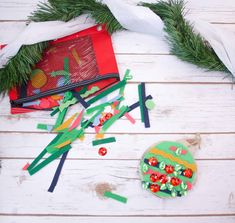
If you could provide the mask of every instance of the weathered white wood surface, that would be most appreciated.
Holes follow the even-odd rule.
[[[53,194],[46,193],[49,185],[58,161],[56,161],[32,177],[20,169],[33,159],[55,135],[44,132],[36,129],[37,123],[43,123],[54,124],[54,119],[46,112],[38,112],[29,114],[13,116],[9,114],[9,106],[8,99],[4,98],[0,103],[0,216],[0,223],[43,222],[81,222],[85,223],[92,222],[140,222],[150,223],[158,221],[165,223],[172,222],[219,222],[230,223],[235,222],[235,111],[235,92],[232,88],[231,79],[223,79],[224,74],[217,72],[207,72],[194,66],[180,61],[169,53],[168,45],[162,40],[150,36],[124,31],[113,35],[114,47],[121,74],[129,67],[135,77],[127,89],[127,103],[134,103],[137,99],[137,83],[141,81],[147,82],[147,92],[153,95],[156,101],[156,108],[150,113],[152,129],[145,129],[139,122],[140,116],[138,110],[132,112],[138,122],[134,127],[126,120],[121,120],[109,131],[109,135],[116,137],[118,143],[110,144],[107,156],[100,158],[97,153],[97,148],[91,147],[91,141],[94,137],[94,133],[89,130],[84,142],[77,141],[73,144],[73,148],[70,152],[57,187]],[[184,138],[192,138],[195,133],[201,133],[201,148],[195,154],[199,169],[198,180],[193,191],[185,198],[169,200],[162,200],[152,196],[141,188],[138,173],[139,160],[146,148],[157,141],[168,140],[178,140]],[[0,0],[0,43],[9,43],[24,27],[24,22],[31,11],[35,9],[38,0]],[[216,26],[235,32],[235,0],[189,0],[187,6],[192,15],[213,23]],[[117,193],[122,194],[128,197],[128,203],[124,205],[111,200],[103,200],[98,197],[95,190],[96,185],[105,182],[114,185]],[[75,105],[70,113],[72,114],[81,107]],[[138,0],[127,0],[132,3]]]

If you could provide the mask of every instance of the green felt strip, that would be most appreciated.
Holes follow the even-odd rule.
[[[108,128],[121,117],[123,116],[123,114],[127,112],[129,108],[128,106],[122,106],[120,110],[119,109],[119,113],[113,116],[103,124],[102,129],[101,128],[100,133],[105,133],[103,132],[107,131]]]
[[[111,198],[115,200],[123,203],[127,203],[127,198],[113,193],[109,191],[106,191],[104,194],[105,197]]]
[[[109,138],[108,138],[97,140],[92,141],[92,145],[95,146],[97,145],[109,143],[116,142],[116,141],[115,137],[111,137]]]
[[[55,148],[55,144],[60,140],[63,135],[62,133],[58,133],[60,134],[56,134],[58,135],[49,143],[45,149],[47,150],[47,152],[52,154],[53,153],[57,151],[58,149],[59,148]]]
[[[51,116],[53,116],[59,112],[59,108],[58,107],[54,109],[53,112],[50,113]]]
[[[28,169],[29,174],[32,175],[34,174],[50,163],[54,160],[59,157],[64,153],[70,149],[72,148],[70,147],[72,146],[68,145],[67,146],[59,150],[51,155],[46,159],[39,164],[33,168],[29,169],[31,170]]]
[[[66,57],[64,59],[64,71],[68,74],[66,75],[65,76],[65,84],[66,84],[70,83],[70,79],[69,72],[70,74],[69,67],[69,59],[70,58]]]
[[[130,76],[129,73],[130,75],[130,71],[131,70],[127,69],[124,76],[124,80],[128,80]],[[125,86],[127,85],[125,85],[121,87],[119,91],[119,95],[123,95],[124,94]]]
[[[142,99],[142,85],[140,84],[139,83],[138,88],[139,99],[140,107],[141,117],[141,121],[144,122],[144,107],[143,109],[144,104],[142,103],[144,103]]]
[[[55,71],[51,73],[52,78],[53,77],[58,76],[69,76],[69,73],[67,71],[63,70],[58,70],[60,71]]]
[[[88,103],[91,104],[99,100],[107,95],[120,88],[126,84],[126,80],[122,80],[122,81],[114,85],[101,93],[89,100]]]
[[[108,102],[101,104],[87,109],[86,113],[89,115],[90,114],[97,110],[99,110],[105,108],[105,107],[110,105],[110,103]]]
[[[47,152],[47,151],[45,148],[34,160],[27,169],[28,171],[32,169],[43,157]]]
[[[56,128],[62,124],[66,115],[68,108],[66,108],[61,112],[59,113],[58,117],[54,126],[54,128]]]
[[[37,127],[37,129],[44,130],[48,130],[47,125],[45,124],[38,124]]]
[[[83,129],[87,128],[89,125],[89,124],[93,122],[97,116],[101,114],[104,110],[104,108],[102,108],[96,112],[94,116],[93,116],[88,120],[86,120],[86,121],[81,124],[83,125],[81,125]]]

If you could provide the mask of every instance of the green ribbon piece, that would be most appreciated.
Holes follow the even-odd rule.
[[[111,125],[121,117],[128,111],[129,107],[127,106],[122,106],[120,110],[119,109],[119,113],[113,116],[104,123],[101,130],[100,129],[100,133],[104,133]]]
[[[107,95],[120,88],[126,84],[126,80],[122,80],[122,81],[116,84],[104,91],[99,94],[91,99],[86,103],[91,104],[99,100]]]
[[[84,98],[86,98],[91,95],[95,93],[101,89],[97,86],[93,86],[90,90],[86,90],[84,93],[80,93],[79,91],[81,97]]]
[[[139,101],[140,105],[141,118],[141,122],[144,122],[144,106],[143,108],[144,104],[144,103],[142,99],[142,87],[140,83],[138,86]]]
[[[105,197],[111,198],[115,200],[123,203],[127,203],[127,198],[113,193],[109,191],[106,191],[104,194]]]
[[[29,169],[31,170],[28,169],[29,174],[32,175],[34,174],[50,163],[54,160],[62,155],[62,154],[71,149],[71,147],[72,146],[68,145],[67,146],[59,150],[51,155],[39,164],[33,168]]]
[[[92,141],[92,145],[95,146],[97,145],[111,143],[116,142],[116,141],[115,137],[109,137],[111,138],[106,138],[98,140],[96,140]]]

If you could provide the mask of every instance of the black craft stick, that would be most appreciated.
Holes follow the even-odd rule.
[[[142,98],[143,106],[144,120],[145,128],[149,128],[150,126],[149,116],[148,111],[145,104],[146,93],[145,90],[145,83],[142,82],[141,85],[141,89],[142,93],[141,91]]]
[[[91,105],[85,101],[80,95],[78,92],[72,91],[74,92],[72,92],[74,97],[81,103],[84,108],[87,108]]]
[[[51,194],[54,190],[56,186],[59,179],[59,177],[61,173],[63,166],[69,151],[66,151],[62,156],[58,166],[57,168],[54,176],[50,186],[48,190],[48,192],[51,192]]]

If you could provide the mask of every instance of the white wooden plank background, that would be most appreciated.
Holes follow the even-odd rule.
[[[90,145],[95,133],[89,131],[84,142],[75,142],[63,170],[61,178],[54,193],[50,195],[47,190],[58,161],[54,162],[37,174],[31,177],[25,172],[21,171],[22,166],[33,159],[54,136],[36,129],[37,123],[53,123],[54,121],[47,112],[38,112],[30,114],[11,116],[9,112],[9,104],[7,98],[2,99],[0,103],[0,208],[0,223],[55,222],[121,222],[140,222],[150,223],[158,221],[165,223],[172,222],[186,222],[190,221],[198,223],[211,222],[221,222],[228,223],[235,222],[235,117],[235,92],[232,88],[231,80],[223,78],[225,74],[218,72],[207,72],[192,65],[180,61],[169,53],[168,45],[162,40],[150,36],[124,31],[113,35],[114,47],[121,74],[129,67],[135,77],[127,88],[128,102],[131,103],[137,100],[137,83],[141,81],[147,82],[147,90],[156,100],[156,108],[150,113],[152,129],[144,129],[139,122],[134,127],[125,120],[121,120],[109,131],[109,135],[117,137],[117,143],[109,146],[108,155],[100,159],[96,149]],[[158,141],[167,140],[176,140],[184,138],[193,137],[195,133],[201,133],[201,148],[195,154],[199,169],[197,184],[194,189],[187,197],[170,200],[162,200],[152,196],[141,188],[138,173],[139,160],[147,147]],[[0,43],[9,43],[23,28],[28,14],[35,9],[38,0],[0,0]],[[193,16],[197,16],[212,23],[216,26],[235,32],[235,0],[189,0],[187,6]],[[116,192],[128,196],[128,203],[124,205],[110,200],[100,200],[95,191],[96,185],[106,182],[116,186]],[[134,111],[133,115],[138,121],[140,118],[138,111]],[[74,106],[70,114],[74,113],[80,106]],[[127,0],[131,3],[138,0]]]

